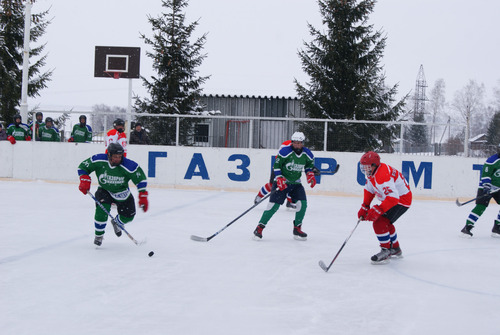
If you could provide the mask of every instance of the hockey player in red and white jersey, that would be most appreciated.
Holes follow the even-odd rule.
[[[364,220],[373,222],[373,229],[380,243],[381,251],[375,255],[371,257],[372,264],[383,264],[388,263],[391,257],[402,257],[402,253],[394,224],[399,217],[405,213],[411,205],[412,201],[412,194],[409,186],[404,177],[399,171],[384,163],[381,163],[379,155],[373,151],[369,151],[362,156],[360,160],[360,167],[366,178],[363,203],[358,213],[358,218]],[[375,195],[380,202],[380,204],[369,207]]]
[[[108,131],[107,134],[105,145],[106,145],[106,151],[105,151],[107,154],[107,148],[109,144],[114,143],[120,144],[123,148],[124,152],[123,156],[126,157],[127,153],[127,139],[126,135],[124,131],[125,126],[125,122],[121,119],[119,118],[114,121],[113,126],[114,128]]]

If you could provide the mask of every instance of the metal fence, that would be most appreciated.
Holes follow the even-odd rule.
[[[201,147],[256,148],[277,149],[283,141],[289,139],[294,131],[303,131],[306,136],[306,145],[314,151],[342,151],[361,152],[375,148],[356,145],[369,135],[376,138],[380,135],[380,139],[376,146],[379,152],[424,155],[444,155],[478,157],[487,157],[496,151],[496,147],[482,142],[475,143],[466,140],[466,127],[462,124],[429,124],[401,121],[386,122],[354,120],[335,120],[283,117],[236,116],[222,115],[179,115],[132,113],[127,116],[123,114],[122,118],[132,120],[140,116],[143,127],[148,132],[148,119],[167,118],[169,122],[175,123],[175,141],[169,145]],[[93,142],[103,142],[107,130],[111,129],[115,114],[107,116],[90,112],[73,111],[64,113],[75,114],[86,114],[91,127],[94,118],[100,117],[103,129],[94,129]],[[67,139],[71,131],[68,126],[63,137]],[[382,139],[382,133],[389,133],[390,135]],[[188,131],[181,131],[181,127],[188,128]],[[56,113],[49,111],[42,111],[46,113]],[[127,130],[131,126],[127,122]]]

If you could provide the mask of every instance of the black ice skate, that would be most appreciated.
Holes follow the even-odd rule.
[[[500,238],[500,224],[496,224],[496,221],[493,227],[491,236],[493,237]]]
[[[95,236],[94,243],[96,246],[100,246],[102,245],[103,237],[102,235],[98,236]]]
[[[385,248],[381,248],[381,251],[375,255],[374,254],[371,258],[371,263],[374,264],[378,265],[379,264],[386,264],[390,261],[391,253],[390,249]]]
[[[463,233],[463,237],[469,238],[473,236],[473,235],[471,231],[474,226],[466,224],[462,230],[461,231],[462,235]]]
[[[297,226],[294,226],[293,233],[295,241],[296,240],[304,241],[307,240],[307,234],[301,230],[301,225]]]
[[[115,220],[112,220],[111,222],[115,233],[116,235],[116,236],[120,237],[122,235],[122,231],[118,225]]]
[[[390,250],[390,256],[396,258],[403,258],[402,251],[400,247],[395,247],[397,248],[391,247]]]
[[[254,234],[253,239],[257,241],[260,241],[262,238],[262,232],[265,227],[265,225],[261,224],[259,224],[254,231]]]
[[[297,209],[297,205],[296,204],[289,201],[286,202],[286,207],[292,209],[292,210],[296,210]]]

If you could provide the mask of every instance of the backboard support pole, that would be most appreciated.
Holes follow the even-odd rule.
[[[127,134],[127,138],[130,138],[130,134],[132,130],[131,126],[132,114],[131,115],[132,109],[132,79],[128,79],[128,102],[126,120],[125,133]]]

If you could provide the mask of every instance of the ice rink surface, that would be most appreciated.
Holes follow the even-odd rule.
[[[0,183],[2,218],[0,222],[0,332],[5,335],[78,334],[184,334],[263,334],[276,335],[305,334],[398,334],[499,334],[498,315],[500,308],[500,240],[489,235],[500,206],[492,203],[477,224],[472,239],[461,238],[459,233],[473,204],[457,207],[453,201],[414,201],[413,207],[395,224],[405,258],[392,260],[388,265],[372,265],[369,258],[380,250],[370,223],[362,221],[329,272],[325,273],[318,265],[319,259],[329,264],[356,224],[363,189],[358,197],[310,196],[303,229],[309,236],[307,241],[295,241],[292,237],[292,223],[295,213],[282,207],[270,221],[260,242],[252,241],[252,234],[267,204],[261,204],[207,243],[190,241],[191,234],[209,237],[251,206],[256,193],[149,188],[150,209],[146,214],[139,210],[135,220],[125,227],[138,240],[147,240],[145,244],[137,246],[126,236],[116,237],[109,224],[102,247],[93,246],[94,200],[79,193],[77,184],[62,184],[37,181],[4,181]]]

